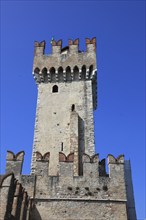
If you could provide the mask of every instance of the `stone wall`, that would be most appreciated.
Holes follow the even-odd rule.
[[[93,155],[95,150],[94,147],[94,127],[92,93],[92,85],[91,81],[79,81],[81,82],[63,83],[56,83],[40,84],[38,87],[38,97],[36,118],[34,139],[33,152],[33,158],[32,171],[34,172],[36,164],[35,152],[38,151],[43,154],[50,151],[50,163],[49,167],[50,171],[50,175],[57,175],[58,169],[59,158],[57,153],[61,151],[66,154],[66,155],[74,151],[74,147],[71,141],[72,136],[71,119],[72,109],[74,105],[74,111],[79,115],[80,119],[79,124],[80,122],[80,134],[78,134],[79,142],[79,148],[82,149],[82,152],[86,152],[88,154]],[[58,85],[58,93],[52,93],[52,89],[54,85]]]
[[[125,181],[125,177],[131,178],[127,174],[127,170],[129,166],[125,165],[124,156],[122,155],[116,158],[112,155],[108,155],[108,172],[107,174],[105,159],[100,161],[98,153],[92,156],[83,153],[82,160],[83,171],[82,175],[76,176],[74,172],[74,164],[75,160],[74,153],[67,155],[61,152],[59,154],[59,171],[57,176],[49,176],[49,166],[50,154],[45,152],[44,156],[37,152],[37,171],[36,175],[22,175],[20,174],[17,176],[18,180],[15,179],[14,174],[8,174],[2,177],[1,180],[1,204],[0,220],[4,219],[33,220],[51,220],[60,219],[65,220],[86,219],[109,220],[113,219],[117,220],[136,220],[136,214],[134,219],[133,218],[135,209],[134,204],[132,212],[129,208],[132,203],[129,201],[130,191],[127,189],[131,187],[131,184],[129,180]],[[12,163],[18,163],[17,160]],[[128,182],[128,188],[126,187]]]
[[[24,151],[19,152],[15,155],[13,152],[9,151],[7,151],[6,167],[6,173],[10,173],[12,172],[16,175],[14,176],[19,176],[21,174],[22,170],[23,163],[24,159]]]
[[[99,161],[99,156],[95,155],[91,157],[84,153],[83,158],[83,176],[74,176],[74,168],[73,161],[64,160],[61,156],[62,162],[59,162],[59,171],[58,176],[49,176],[47,168],[43,173],[38,173],[33,180],[35,184],[34,185],[34,195],[32,199],[33,202],[32,219],[38,220],[43,219],[41,220],[65,219],[63,220],[79,219],[100,219],[105,220],[109,219],[122,220],[127,220],[127,207],[126,209],[127,200],[125,180],[124,173],[124,156],[122,155],[115,159],[112,155],[108,155],[108,161],[109,175],[105,171],[105,165],[106,165],[103,161]],[[24,178],[20,180],[24,186],[24,181],[29,177]],[[25,184],[27,191],[30,191],[27,188],[27,184]],[[40,167],[42,167],[41,160],[40,162]],[[43,163],[48,163],[47,161],[43,161]]]
[[[16,180],[13,173],[12,173],[2,176],[1,175],[0,188],[0,220],[29,220],[30,218],[30,200],[27,193],[23,187],[22,187],[21,183]]]
[[[102,201],[92,200],[84,200],[80,199],[82,200],[60,200],[62,201],[56,200],[38,200],[36,201],[36,205],[33,211],[34,215],[32,219],[33,220],[85,220],[127,220],[126,207],[124,202],[106,201],[108,202]],[[43,213],[41,215],[37,214],[39,213]]]
[[[75,110],[79,117],[78,132],[78,149],[80,161],[83,153],[91,155],[95,154],[94,139],[94,128],[93,109],[96,109],[96,38],[90,39],[86,38],[86,51],[84,52],[79,50],[79,40],[69,40],[68,46],[62,49],[62,41],[60,40],[57,42],[53,40],[52,43],[52,54],[44,54],[45,46],[45,42],[35,42],[35,48],[33,68],[33,75],[38,85],[38,95],[35,126],[34,137],[32,164],[31,168],[32,173],[36,173],[36,152],[43,154],[50,151],[49,175],[57,175],[59,171],[59,163],[58,152],[61,151],[67,155],[73,152],[75,147],[71,143],[73,139],[72,134],[73,133],[71,126],[71,112]],[[81,164],[77,162],[76,165],[77,169],[76,174],[82,173],[82,169]]]

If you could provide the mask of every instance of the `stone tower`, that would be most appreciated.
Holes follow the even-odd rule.
[[[96,55],[96,38],[90,39],[86,38],[86,52],[79,51],[79,40],[69,40],[68,46],[62,48],[62,40],[57,41],[52,40],[52,54],[46,55],[44,51],[45,49],[45,42],[35,42],[35,46],[33,70],[33,75],[38,88],[38,94],[34,136],[31,171],[30,175],[21,175],[24,156],[24,152],[22,151],[15,154],[10,151],[7,152],[6,175],[0,177],[1,197],[3,201],[0,212],[0,220],[6,220],[10,219],[21,220],[119,220],[136,220],[136,216],[132,182],[130,161],[124,160],[124,155],[121,155],[116,158],[109,153],[106,167],[106,159],[99,160],[99,154],[95,154],[94,137],[94,127],[93,112],[96,108],[97,91],[96,90],[97,78]]]
[[[78,39],[74,41],[70,40],[68,46],[62,49],[62,42],[61,40],[57,42],[52,41],[52,55],[44,55],[45,42],[35,43],[35,50],[33,70],[33,74],[38,86],[38,95],[35,130],[32,163],[32,173],[36,173],[36,151],[42,154],[49,153],[50,155],[49,170],[49,174],[53,176],[57,175],[59,170],[59,151],[63,154],[68,155],[75,152],[74,176],[82,172],[81,161],[81,157],[85,152],[91,156],[95,153],[94,144],[94,132],[93,109],[96,109],[96,41],[94,37],[92,40],[86,39],[87,52],[83,52],[79,51],[79,41]]]

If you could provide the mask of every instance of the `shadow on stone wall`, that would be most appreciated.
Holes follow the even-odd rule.
[[[30,220],[42,220],[42,219],[38,210],[35,205],[34,205],[32,209]]]

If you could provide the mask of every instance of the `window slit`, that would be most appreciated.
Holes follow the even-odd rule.
[[[61,151],[63,151],[63,141],[61,144]]]
[[[75,110],[75,105],[73,104],[71,108],[72,112]]]

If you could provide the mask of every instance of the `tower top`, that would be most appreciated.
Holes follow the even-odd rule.
[[[45,41],[39,42],[35,41],[34,46],[34,55],[33,74],[37,84],[41,83],[70,81],[79,80],[95,80],[96,78],[96,39],[95,37],[91,39],[87,38],[86,39],[86,51],[84,52],[79,50],[79,39],[71,40],[71,38],[68,42],[68,46],[66,46],[62,48],[62,40],[55,41],[54,38],[51,42],[52,49],[52,53],[50,54],[45,54],[45,49],[46,43]]]

